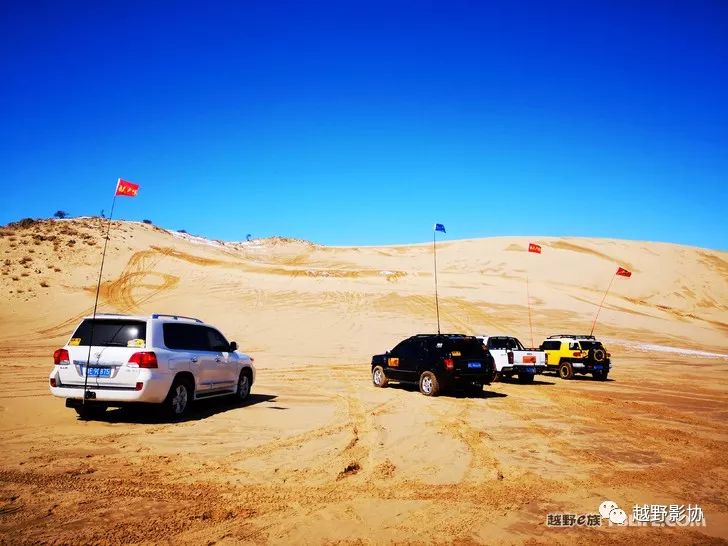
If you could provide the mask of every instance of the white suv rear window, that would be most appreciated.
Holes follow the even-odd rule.
[[[97,346],[115,346],[122,347],[143,345],[146,341],[146,322],[135,320],[101,319],[85,319],[72,335],[72,344],[86,346],[90,345]],[[93,343],[91,338],[93,334]]]

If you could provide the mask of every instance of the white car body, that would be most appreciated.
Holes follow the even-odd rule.
[[[166,400],[175,381],[183,381],[191,387],[191,399],[197,399],[236,394],[240,377],[247,376],[248,380],[246,396],[255,380],[255,370],[252,357],[235,350],[237,346],[229,343],[219,331],[197,319],[168,315],[155,314],[148,316],[97,314],[95,323],[90,316],[84,318],[64,347],[54,354],[55,363],[49,377],[50,391],[54,396],[66,399],[68,407],[78,407],[85,400],[99,406],[120,406],[132,403],[146,403],[161,404]],[[89,346],[91,322],[95,328],[93,335],[94,345]]]
[[[493,356],[498,377],[510,377],[517,374],[521,378],[543,373],[546,368],[546,355],[544,351],[525,348],[517,338],[508,336],[477,336]]]

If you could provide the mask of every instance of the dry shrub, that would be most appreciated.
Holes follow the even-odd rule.
[[[42,281],[40,284],[40,286],[45,288],[49,287],[49,285],[46,281]]]
[[[18,221],[7,224],[7,228],[30,228],[41,222],[32,218],[25,218]]]

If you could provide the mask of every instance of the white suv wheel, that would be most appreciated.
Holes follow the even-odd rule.
[[[183,414],[187,406],[188,402],[188,393],[186,385],[181,383],[176,386],[173,392],[173,396],[171,402],[172,410],[174,414],[178,416]]]
[[[248,376],[245,374],[241,374],[238,382],[237,391],[237,396],[240,401],[245,400],[249,396],[250,392],[250,382]]]

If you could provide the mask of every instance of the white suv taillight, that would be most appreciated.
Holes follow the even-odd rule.
[[[69,352],[65,349],[59,349],[54,352],[54,365],[66,365],[70,364]]]
[[[158,363],[156,355],[154,352],[137,352],[132,355],[129,360],[127,364],[136,364],[140,368],[158,368]]]

